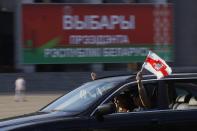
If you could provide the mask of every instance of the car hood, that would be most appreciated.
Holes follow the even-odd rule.
[[[51,120],[61,118],[70,117],[75,115],[79,113],[75,112],[63,112],[57,111],[59,112],[37,112],[23,115],[15,117],[9,118],[4,119],[0,120],[0,131],[3,128],[15,126],[19,125],[23,125],[31,123],[38,123]]]

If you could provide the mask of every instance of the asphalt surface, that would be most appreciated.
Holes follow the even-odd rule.
[[[40,109],[57,98],[63,94],[57,93],[43,93],[45,94],[39,93],[34,93],[32,94],[26,94],[25,96],[25,100],[27,101],[21,102],[16,102],[14,99],[14,95],[12,94],[0,94],[0,119],[6,118],[9,117],[16,116],[29,113],[34,112]]]

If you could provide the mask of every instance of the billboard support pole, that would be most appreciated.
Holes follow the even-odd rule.
[[[17,72],[35,72],[35,65],[25,65],[23,64],[22,55],[23,55],[22,52],[23,52],[22,49],[22,21],[21,17],[22,19],[21,12],[22,14],[21,10],[22,0],[17,0],[16,4],[15,15],[15,35],[14,33],[15,37],[15,48],[14,46],[15,54],[15,67]]]

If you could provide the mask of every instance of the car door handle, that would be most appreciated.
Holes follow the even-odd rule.
[[[151,124],[159,124],[159,120],[157,119],[151,119]]]

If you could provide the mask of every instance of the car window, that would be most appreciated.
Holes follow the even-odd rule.
[[[137,98],[135,97],[139,96],[138,89],[138,87],[136,83],[135,83],[126,84],[126,85],[120,88],[118,92],[114,93],[115,94],[110,97],[104,104],[109,103],[113,103],[116,108],[118,107],[117,103],[117,100],[121,101],[121,103],[125,105],[121,105],[126,108],[126,112],[124,112],[122,113],[137,111],[144,111],[146,110],[142,110],[139,106],[136,105],[140,103],[136,103],[136,99],[133,98]],[[148,98],[151,102],[152,103],[152,107],[149,108],[152,109],[156,107],[157,103],[157,86],[158,88],[157,82],[153,81],[152,82],[144,83],[144,86],[148,96]],[[113,113],[119,113],[119,108]],[[139,102],[138,100],[137,102]]]
[[[179,93],[181,96],[181,92],[183,94],[191,94],[195,96],[197,96],[197,83],[193,81],[189,81],[187,82],[179,82],[175,83],[176,91],[176,92],[179,96]]]
[[[177,88],[175,88],[175,89],[177,96],[186,95],[190,94],[189,93],[189,92],[183,89]]]
[[[172,81],[168,83],[171,83],[168,89],[169,91],[169,100],[171,101],[169,107],[170,109],[177,110],[181,110],[190,109],[195,107],[197,110],[197,105],[193,104],[196,103],[197,103],[196,97],[197,95],[197,87],[196,80],[188,79],[184,79],[186,80],[175,80],[177,81],[170,80]]]
[[[45,112],[56,111],[78,112],[83,111],[86,109],[97,100],[101,98],[108,92],[112,89],[122,81],[127,79],[129,77],[127,76],[123,76],[125,77],[120,77],[108,78],[97,80],[89,82],[86,83],[74,90],[58,99],[54,102],[49,105],[42,110],[43,111]]]

